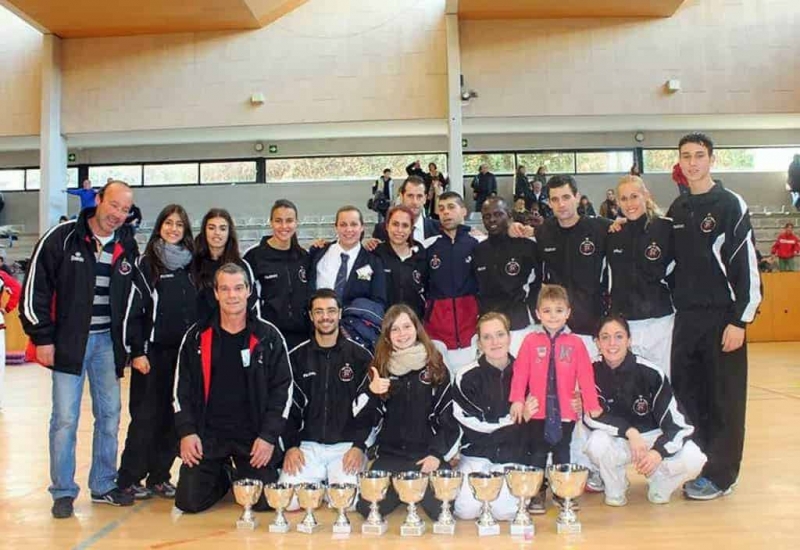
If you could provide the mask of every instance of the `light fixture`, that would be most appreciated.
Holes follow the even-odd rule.
[[[264,144],[261,142],[256,142],[254,146],[255,151],[258,152],[262,152],[264,149]]]
[[[460,95],[462,102],[468,102],[472,99],[478,97],[478,93],[474,90],[470,89],[467,89],[465,85],[464,76],[460,74],[460,84],[461,82],[460,88],[461,90]]]
[[[643,132],[639,131],[641,132],[636,132],[634,136],[635,141],[639,142],[640,143],[644,141],[645,140],[645,136]]]
[[[251,104],[256,105],[260,105],[264,103],[265,103],[265,97],[263,93],[259,92],[255,93],[253,93],[250,98],[250,100]]]
[[[667,91],[673,93],[681,90],[681,84],[680,80],[676,79],[669,79],[665,84]]]

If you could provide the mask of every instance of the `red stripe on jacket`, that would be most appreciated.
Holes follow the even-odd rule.
[[[207,405],[210,394],[211,380],[211,374],[212,364],[211,365],[212,354],[213,328],[209,327],[201,333],[200,340],[201,363],[204,391],[204,400]],[[251,356],[258,342],[258,338],[251,332],[249,342],[249,349]]]

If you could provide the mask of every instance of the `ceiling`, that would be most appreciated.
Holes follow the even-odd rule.
[[[191,0],[185,1],[163,0],[72,0],[68,3],[62,0],[0,0],[1,3],[41,31],[51,33],[64,38],[72,38],[209,31],[256,29],[266,25],[307,2],[307,0]]]
[[[457,0],[459,19],[545,19],[568,18],[609,18],[632,17],[671,17],[685,0]]]

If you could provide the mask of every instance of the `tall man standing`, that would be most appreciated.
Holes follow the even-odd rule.
[[[426,183],[420,176],[410,175],[402,184],[399,191],[402,204],[411,209],[414,215],[413,240],[420,242],[438,234],[440,230],[440,225],[438,221],[425,217],[423,212],[426,201]],[[375,225],[372,236],[375,239],[386,242],[388,238],[385,222],[381,222]],[[363,245],[369,250],[373,250],[379,243],[366,241]]]
[[[52,515],[56,518],[70,518],[79,489],[74,480],[76,439],[84,381],[88,376],[95,417],[89,485],[92,501],[117,506],[133,505],[133,497],[120,491],[115,483],[120,409],[120,379],[128,358],[122,342],[123,317],[134,265],[138,252],[132,229],[124,224],[133,202],[133,192],[125,182],[111,181],[98,193],[95,207],[83,209],[76,220],[62,223],[46,232],[34,248],[21,302],[21,321],[35,348],[37,362],[52,370],[52,409],[49,434],[51,484],[49,490],[54,500]]]
[[[479,168],[479,172],[474,178],[471,185],[475,202],[475,211],[480,213],[484,201],[488,198],[497,194],[497,181],[495,175],[489,171],[488,165],[482,164]]]
[[[762,297],[753,234],[747,206],[742,197],[712,180],[710,172],[714,162],[713,143],[705,134],[688,134],[679,141],[679,163],[688,183],[689,193],[678,196],[666,215],[672,219],[675,242],[675,287],[673,295],[676,311],[672,353],[672,381],[676,396],[684,406],[690,419],[696,426],[698,443],[709,458],[700,477],[684,486],[686,497],[697,500],[710,500],[731,493],[737,480],[743,452],[747,379],[747,353],[744,327],[753,320]]]

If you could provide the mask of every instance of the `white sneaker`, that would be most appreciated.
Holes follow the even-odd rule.
[[[627,496],[623,494],[617,497],[610,496],[606,494],[604,501],[606,505],[614,507],[622,507],[627,505],[628,501]]]
[[[654,504],[660,505],[661,504],[668,504],[670,501],[671,495],[668,494],[666,495],[650,487],[647,494],[648,501]]]

